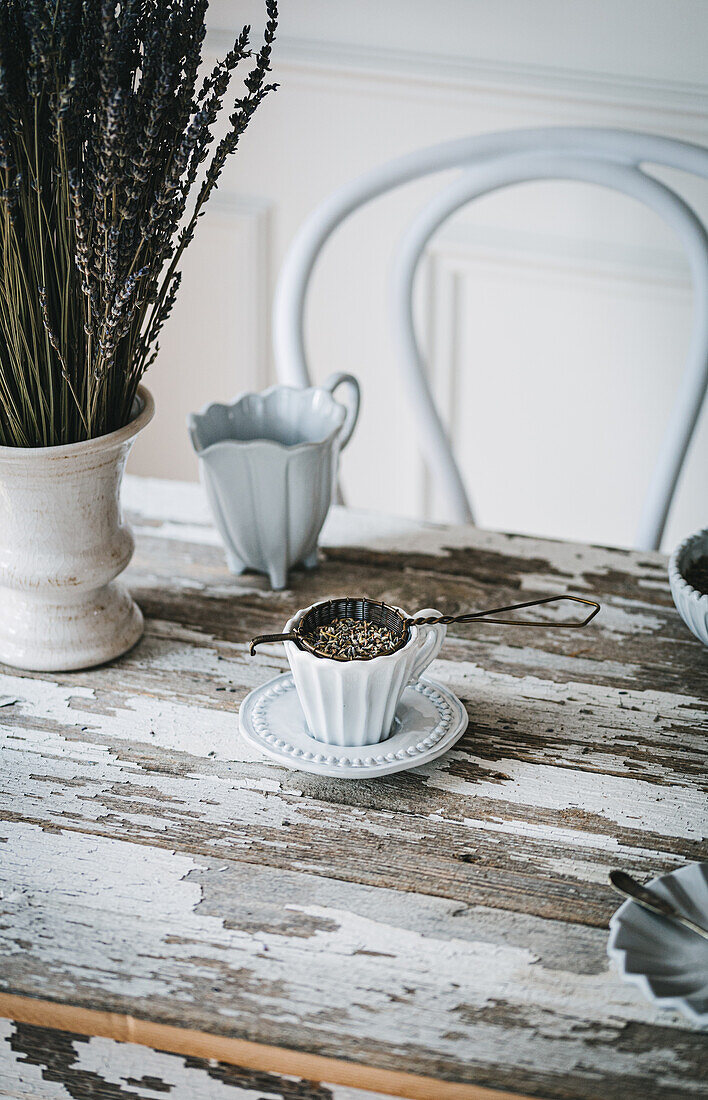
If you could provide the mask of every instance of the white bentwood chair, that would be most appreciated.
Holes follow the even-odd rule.
[[[421,446],[454,521],[474,522],[474,515],[450,442],[433,400],[413,322],[412,294],[415,274],[427,242],[448,217],[473,199],[516,183],[540,180],[576,180],[599,184],[631,196],[649,206],[674,230],[688,255],[694,291],[693,327],[687,360],[643,506],[635,544],[642,549],[658,548],[684,460],[708,386],[708,235],[697,215],[677,193],[644,171],[644,164],[662,165],[708,178],[708,148],[664,137],[613,129],[560,127],[509,131],[462,138],[425,148],[379,166],[334,192],[308,217],[292,243],[280,273],[274,301],[273,333],[276,368],[281,382],[304,386],[311,384],[304,348],[303,320],[308,284],[319,253],[337,226],[359,207],[403,183],[451,168],[461,168],[461,174],[422,209],[403,238],[394,263],[393,314],[400,364],[416,418]]]

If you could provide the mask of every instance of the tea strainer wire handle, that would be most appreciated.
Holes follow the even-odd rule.
[[[310,629],[339,618],[352,616],[359,619],[367,618],[373,615],[379,624],[388,626],[398,638],[396,649],[405,644],[410,626],[419,626],[479,621],[503,625],[564,628],[581,628],[587,626],[600,610],[600,604],[593,600],[571,595],[557,595],[460,615],[422,615],[407,617],[389,605],[362,598],[342,598],[315,605],[293,632],[263,635],[252,639],[249,649],[252,657],[257,646],[264,643],[289,641],[312,652],[317,653],[303,635],[310,619]],[[494,616],[535,606],[559,602],[564,600],[582,604],[592,609],[582,621],[562,622],[498,618]]]
[[[407,626],[460,623],[472,622],[477,620],[504,625],[535,627],[580,628],[587,626],[601,609],[600,604],[595,601],[572,595],[563,594],[461,615],[413,616],[404,620]],[[583,620],[567,622],[492,618],[488,617],[530,607],[544,605],[565,600],[582,604],[592,608],[590,612]]]
[[[256,647],[259,645],[269,643],[277,643],[291,641],[295,643],[299,646],[301,641],[300,635],[294,632],[292,633],[281,633],[259,636],[252,639],[249,644],[249,650],[250,656],[254,656]]]

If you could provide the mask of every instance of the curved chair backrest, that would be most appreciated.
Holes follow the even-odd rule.
[[[413,323],[412,292],[416,269],[428,240],[450,215],[472,199],[512,184],[539,179],[575,179],[607,186],[640,200],[661,216],[674,230],[684,246],[689,261],[694,289],[693,329],[685,368],[644,504],[635,544],[647,550],[659,545],[683,462],[708,388],[708,236],[699,218],[677,194],[648,174],[640,166],[649,163],[680,169],[708,179],[708,149],[668,138],[619,130],[587,128],[549,128],[510,131],[471,137],[435,145],[384,164],[336,191],[309,216],[297,235],[285,259],[276,288],[273,323],[274,350],[279,379],[297,385],[311,385],[305,354],[303,332],[304,307],[310,276],[321,249],[337,226],[359,207],[400,184],[458,166],[463,173],[422,210],[402,240],[394,268],[394,319],[401,364],[413,404],[422,448],[454,519],[462,522],[474,519],[471,506],[445,430],[433,401]]]

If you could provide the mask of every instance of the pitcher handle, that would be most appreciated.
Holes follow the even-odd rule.
[[[360,387],[358,381],[353,375],[342,372],[335,372],[329,376],[321,387],[333,395],[335,390],[342,384],[347,384],[350,389],[349,401],[345,403],[347,415],[340,432],[340,449],[344,449],[348,443],[354,430],[358,417],[360,405]]]
[[[442,647],[446,633],[446,626],[440,623],[432,625],[426,625],[416,627],[424,636],[412,666],[410,682],[415,683],[432,661],[436,658]],[[423,617],[440,614],[433,609],[426,609],[418,613]]]

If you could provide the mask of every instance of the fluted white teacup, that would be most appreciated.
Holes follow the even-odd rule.
[[[259,393],[246,393],[229,404],[212,403],[188,418],[188,427],[215,522],[225,544],[228,567],[237,575],[249,568],[268,575],[273,589],[285,588],[289,569],[300,562],[310,569],[316,566],[318,539],[332,500],[341,449],[349,442],[359,411],[359,384],[352,375],[339,373],[331,375],[322,385],[305,388],[277,385]],[[334,392],[344,384],[350,397],[346,406],[335,399]]]
[[[409,641],[397,651],[365,660],[342,661],[316,656],[290,641],[284,643],[299,700],[311,735],[317,740],[332,745],[356,747],[379,743],[391,735],[397,708],[404,690],[408,684],[416,682],[441,649],[447,631],[444,624],[411,626]],[[311,608],[298,611],[288,622],[284,632],[291,633]],[[439,615],[435,609],[424,609],[416,614],[423,616]]]

